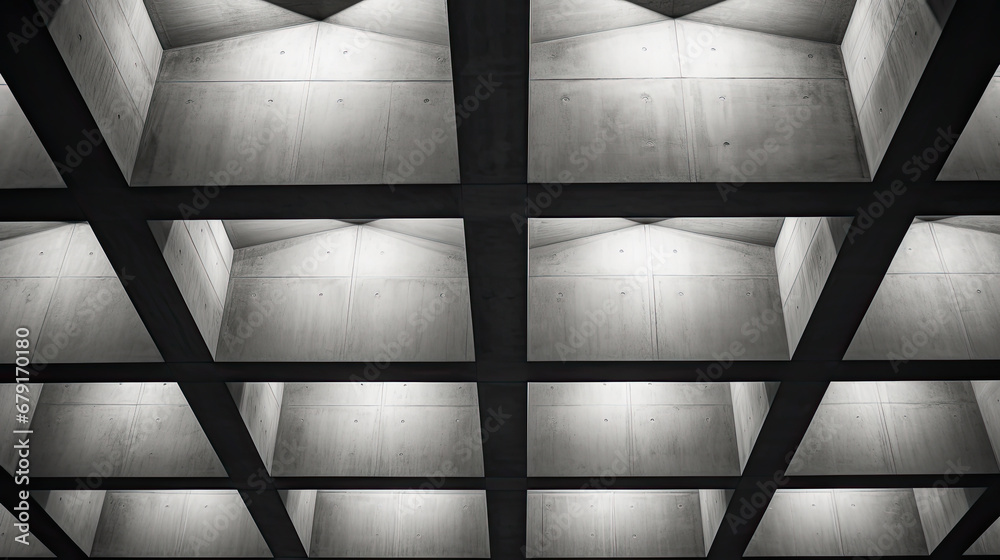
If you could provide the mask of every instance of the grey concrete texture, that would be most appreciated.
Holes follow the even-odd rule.
[[[88,224],[80,223],[34,229],[22,224],[11,225],[12,235],[0,241],[0,301],[5,311],[0,321],[3,330],[0,339],[7,349],[2,352],[6,362],[13,363],[16,328],[28,328],[34,349],[32,363],[156,362],[161,358],[125,291],[121,281],[104,254]]]
[[[29,424],[36,436],[32,446],[33,472],[36,476],[97,477],[225,476],[225,471],[177,385],[172,383],[101,383],[95,384],[49,384],[36,394],[36,411]]]
[[[4,136],[0,144],[0,188],[61,188],[66,187],[59,173],[13,96],[0,75],[0,130],[4,130]]]
[[[357,383],[285,383],[271,473],[277,476],[483,476],[484,470],[478,396],[473,383],[394,383],[361,382]]]
[[[949,157],[938,178],[940,180],[1000,180],[1000,160],[994,147],[1000,144],[1000,75],[994,77]]]
[[[551,221],[535,226],[533,235],[559,241],[529,249],[529,360],[542,361],[688,359],[717,359],[722,352],[737,353],[739,359],[785,359],[789,357],[779,289],[779,279],[773,247],[692,232],[722,230],[718,227],[683,225],[671,228],[668,222],[630,225],[600,222],[595,226],[573,226],[568,219],[566,225]],[[757,222],[751,226],[769,232],[772,224]],[[756,235],[748,229],[736,235]],[[604,225],[611,231],[597,230]],[[576,231],[580,238],[569,238]]]
[[[464,233],[458,221],[385,220],[363,225],[353,225],[238,249],[234,253],[232,274],[218,338],[218,359],[228,361],[472,361],[474,354]]]
[[[28,547],[13,539],[23,534],[16,526],[19,522],[13,515],[4,508],[0,508],[0,555],[6,558],[14,557],[27,558],[52,558],[56,556],[50,551],[31,532],[27,533]]]
[[[845,359],[895,360],[900,365],[911,359],[994,359],[1000,356],[1000,267],[1000,234],[990,229],[998,223],[994,218],[984,218],[951,224],[946,220],[915,222],[907,233],[873,302],[848,350]]]
[[[906,382],[832,383],[788,469],[789,474],[802,475],[917,474],[1000,473],[994,444],[997,436],[998,403],[991,384],[974,387],[970,382],[953,381],[949,382]]]
[[[734,476],[740,473],[769,408],[764,383],[719,384],[647,383],[529,383],[528,438],[528,476]]]
[[[706,555],[706,534],[715,534],[714,519],[704,524],[702,497],[708,498],[712,493],[701,494],[699,490],[651,490],[635,491],[594,489],[573,491],[528,491],[528,540],[525,554],[529,558],[590,557],[694,557]]]
[[[325,490],[317,492],[312,544],[307,548],[311,557],[349,557],[485,558],[490,556],[486,496],[484,491],[339,491]]]

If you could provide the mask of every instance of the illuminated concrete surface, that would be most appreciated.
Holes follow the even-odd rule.
[[[1000,232],[996,231],[998,220],[990,217],[953,217],[926,221],[917,219],[910,228],[899,249],[886,276],[845,357],[854,360],[866,359],[903,361],[915,359],[995,359],[1000,356],[1000,266]]]
[[[474,383],[388,383],[364,382],[360,383],[285,383],[283,389],[272,471],[274,476],[456,476],[475,477],[484,475],[478,396]]]
[[[0,127],[5,133],[0,145],[0,188],[56,188],[65,186],[57,169],[47,154],[13,96],[2,75],[0,75]]]
[[[31,533],[27,533],[28,546],[24,545],[14,539],[22,534],[16,526],[18,522],[14,515],[0,507],[0,552],[4,557],[39,558],[51,558],[55,556]]]
[[[960,463],[967,472],[998,473],[998,459],[990,437],[996,437],[996,418],[1000,410],[991,386],[982,388],[978,395],[986,398],[977,401],[977,393],[970,382],[953,381],[949,382],[894,382],[832,383],[788,469],[789,474],[802,475],[885,474],[944,474],[954,472]],[[990,418],[991,427],[987,428],[984,418]]]
[[[993,555],[1000,554],[1000,521],[997,521],[980,537],[966,553],[968,555]]]
[[[938,179],[943,180],[1000,180],[1000,158],[997,158],[994,146],[1000,145],[1000,68],[993,79],[963,132],[954,147]]]
[[[586,557],[696,557],[705,555],[707,535],[714,536],[717,526],[714,518],[707,521],[702,517],[702,498],[713,499],[713,490],[702,494],[698,491],[662,490],[629,491],[615,490],[542,491],[528,490],[528,540],[526,552],[528,558]]]
[[[33,364],[105,362],[160,362],[159,354],[127,295],[117,274],[111,267],[88,224],[12,224],[0,226],[6,233],[0,241],[0,302],[4,311],[0,321],[0,341],[5,345],[2,355],[6,363],[14,363],[15,329],[26,326],[31,329],[30,338],[35,349],[32,360]]]

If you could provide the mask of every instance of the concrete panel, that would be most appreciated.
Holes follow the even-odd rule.
[[[971,384],[975,393],[980,412],[989,436],[998,463],[1000,463],[1000,381],[973,381]]]
[[[837,518],[832,492],[828,491],[802,492],[777,490],[745,553],[746,556],[844,556],[844,551],[837,525]]]
[[[894,356],[915,359],[969,359],[969,353],[965,331],[958,313],[954,292],[947,276],[941,275],[886,275],[868,312],[845,357],[851,360],[865,359],[886,360]],[[927,343],[918,347],[914,344],[916,334],[927,337]]]
[[[729,491],[725,490],[698,490],[703,532],[704,550],[709,550],[724,519],[730,496]]]
[[[395,552],[397,517],[399,506],[399,493],[384,491],[318,491],[316,499],[315,518],[311,545],[308,549],[310,557],[343,557],[352,558],[375,557],[392,557]]]
[[[928,226],[933,228],[935,238],[948,272],[955,274],[972,273],[981,273],[996,274],[1000,273],[1000,233],[991,233],[939,224],[935,224]]]
[[[654,406],[635,406],[632,410],[632,427],[634,466],[632,474],[636,476],[738,476],[741,470],[737,447],[737,434],[734,424],[733,407],[729,405],[715,405],[685,406],[658,405]]]
[[[790,231],[786,238],[779,240],[780,246],[776,245],[776,250],[775,254],[780,285],[782,302],[786,301],[789,293],[800,270],[821,223],[821,218],[811,218],[790,218],[786,223]]]
[[[383,182],[388,184],[407,183],[459,183],[457,129],[454,117],[455,113],[454,89],[451,82],[393,82],[388,117],[388,130],[385,150]]]
[[[150,75],[155,79],[159,73],[163,51],[150,17],[143,0],[118,0],[123,12],[141,53],[144,62]]]
[[[883,407],[898,474],[940,474],[954,471],[957,464],[967,468],[968,472],[993,473],[998,472],[997,461],[993,453],[985,426],[977,405],[971,404],[887,404]]]
[[[357,278],[352,295],[350,317],[348,321],[346,357],[358,361],[382,360],[397,361],[469,361],[475,358],[469,354],[468,340],[472,337],[469,318],[471,313],[468,281],[463,279],[411,278]]]
[[[231,284],[220,336],[217,360],[222,361],[336,361],[342,359],[347,326],[350,280],[342,278],[316,279],[272,278],[234,279]]]
[[[863,156],[845,80],[778,79],[684,79],[685,103],[692,136],[690,141],[694,151],[695,181],[730,181],[740,183],[748,181],[854,181],[866,179]]]
[[[149,70],[119,2],[98,0],[86,0],[117,68],[119,74],[123,80],[141,120],[147,113],[156,78]]]
[[[609,491],[583,491],[541,492],[528,490],[528,512],[527,557],[532,558],[547,557],[551,558],[564,557],[576,558],[591,557],[614,557],[614,546],[613,493]]]
[[[358,228],[350,227],[330,231],[300,236],[253,246],[237,250],[234,254],[233,277],[271,278],[278,277],[350,277],[353,272]]]
[[[370,406],[297,406],[282,408],[277,440],[283,442],[291,452],[285,455],[281,461],[275,461],[271,470],[274,476],[374,476],[377,445],[377,426],[380,409]]]
[[[785,219],[781,218],[744,218],[671,218],[656,222],[655,226],[701,234],[736,241],[774,247]]]
[[[357,277],[411,277],[434,278],[468,278],[468,271],[465,248],[397,233],[381,231],[363,225],[360,229],[360,244],[357,255]]]
[[[766,246],[729,240],[707,235],[692,233],[654,226],[648,226],[650,250],[653,274],[660,276],[699,276],[703,275],[724,276],[773,276],[777,274],[773,249]]]
[[[376,406],[381,405],[384,383],[361,382],[357,383],[289,383],[284,384],[284,395],[282,401],[282,407],[299,406],[332,406],[337,405]]]
[[[307,553],[311,546],[315,515],[317,496],[317,490],[286,490],[278,491],[292,520],[294,526]]]
[[[365,0],[341,11],[323,21],[364,30],[377,30],[383,34],[441,45],[449,45],[448,17],[446,0],[419,0],[399,3],[392,0]]]
[[[554,278],[529,278],[528,359],[532,361],[573,360],[647,360],[655,358],[648,281],[645,277],[593,278]]]
[[[403,492],[400,498],[395,556],[400,557],[437,558],[490,558],[486,496],[484,491],[427,491],[421,492]]]
[[[732,405],[732,398],[729,384],[725,383],[712,384],[643,382],[628,383],[630,394],[629,399],[632,405]]]
[[[46,405],[37,410],[31,426],[35,433],[32,449],[32,474],[39,476],[73,476],[110,471],[114,473],[120,472],[127,456],[129,431],[135,417],[135,407],[127,405]]]
[[[529,275],[533,277],[554,276],[634,276],[644,277],[648,274],[647,263],[647,244],[645,226],[635,225],[626,229],[570,240],[529,250]]]
[[[929,552],[933,551],[947,535],[984,491],[980,488],[938,488],[916,488],[912,490],[920,516],[921,525],[926,539],[926,547]]]
[[[994,77],[974,112],[970,121],[963,131],[939,176],[938,180],[1000,180],[1000,158],[997,158],[994,146],[1000,144],[1000,127],[997,123],[1000,112],[1000,77]]]
[[[53,278],[2,278],[0,282],[0,308],[5,309],[0,319],[0,339],[3,349],[0,353],[0,360],[7,364],[14,363],[17,356],[15,344],[17,329],[23,327],[30,329],[29,339],[35,346],[40,340],[39,335],[51,296],[54,292],[57,280]]]
[[[590,405],[586,406],[532,406],[529,410],[528,445],[528,476],[630,476],[632,472],[629,450],[629,406]]]
[[[528,382],[528,398],[529,406],[588,405],[627,405],[629,401],[628,393],[629,389],[628,384],[620,382],[584,383],[542,383]]]
[[[559,0],[536,0],[530,3],[531,42],[536,43],[615,29],[628,28],[650,23],[671,20],[668,16],[640,6],[626,0],[613,0],[609,1],[591,0],[575,1],[572,5],[568,5]]]
[[[840,44],[843,38],[855,5],[855,0],[728,0],[707,7],[686,16],[687,20],[733,27],[775,35],[780,35],[835,44]]]
[[[422,218],[418,219],[407,219],[382,219],[369,222],[365,225],[369,228],[386,231],[391,231],[402,234],[465,248],[465,236],[464,223],[462,219],[449,218],[431,219]]]
[[[876,170],[892,137],[940,34],[941,28],[925,0],[907,0],[887,47],[884,58],[873,79],[871,88],[866,100],[859,110],[858,116],[870,170]]]
[[[60,274],[63,277],[116,277],[117,275],[88,223],[75,224],[72,236]]]
[[[163,477],[170,476],[226,476],[226,472],[190,407],[186,405],[144,405],[136,407],[135,418],[129,434],[127,458],[119,476]]]
[[[1000,233],[1000,221],[994,216],[952,216],[939,219],[931,219],[927,218],[927,220],[937,224],[970,229],[992,233]]]
[[[619,230],[635,226],[637,222],[621,218],[528,218],[529,249],[533,249],[562,242]]]
[[[100,28],[86,0],[69,0],[62,3],[48,26],[56,45],[97,123],[122,172],[126,178],[131,176],[143,128],[143,117],[133,100],[128,84],[123,78],[119,66],[114,60]]]
[[[782,315],[776,311],[779,299],[777,277],[672,277],[654,277],[656,308],[656,336],[660,359],[705,360],[715,359],[720,352],[730,351],[734,343],[740,343],[744,351],[738,358],[748,360],[786,360],[789,356]]]
[[[204,222],[208,225],[215,240],[215,244],[219,249],[222,255],[223,260],[227,269],[232,270],[233,259],[234,255],[234,249],[225,229],[223,221],[219,220],[208,220]]]
[[[92,549],[101,512],[105,499],[106,491],[100,490],[73,490],[71,491],[36,491],[31,493],[46,512],[85,553],[89,554]]]
[[[54,337],[61,333],[67,334],[68,340],[65,345],[59,345],[55,357],[44,356],[54,363],[155,362],[161,361],[159,353],[134,308],[118,278],[64,278],[60,280],[52,298],[38,347],[54,341]]]
[[[59,188],[65,186],[55,166],[6,85],[0,85],[0,128],[6,132],[0,151],[0,188]]]
[[[75,226],[67,225],[57,228],[16,237],[0,240],[0,276],[9,278],[50,277],[58,276]]]
[[[263,244],[316,233],[321,233],[345,227],[351,227],[351,223],[328,219],[326,220],[227,220],[221,222],[230,241],[235,250]]]
[[[478,391],[475,383],[452,383],[421,382],[417,383],[384,383],[384,404],[388,406],[424,406],[447,407],[478,407]]]
[[[980,537],[966,553],[969,555],[977,555],[1000,554],[1000,520],[998,520]]]
[[[896,472],[888,434],[885,427],[881,406],[875,403],[831,404],[824,403],[820,406],[787,470],[790,475],[892,474]]]
[[[443,473],[448,476],[484,477],[480,419],[478,407],[404,406],[384,406],[381,411],[379,426],[379,450],[375,476],[435,476]]]
[[[266,467],[270,471],[275,451],[281,405],[276,399],[267,383],[229,383],[229,387],[259,454]]]
[[[769,410],[770,403],[766,384],[762,382],[736,382],[730,384],[732,396],[732,412],[734,419],[735,434],[738,456],[738,469],[741,473],[751,453]]]
[[[174,405],[188,405],[187,401],[183,393],[177,383],[167,383],[145,383],[141,384],[141,394],[139,398],[139,404]]]
[[[353,28],[327,24],[320,26],[316,47],[316,58],[312,66],[311,80],[321,81],[358,80],[425,80],[452,81],[450,50],[447,40],[444,44],[436,44]]]
[[[280,7],[270,2],[259,1],[250,3],[240,0],[144,0],[154,27],[164,49],[170,49],[284,27],[313,22],[313,18]]]
[[[311,184],[358,184],[383,182],[391,88],[390,83],[332,82],[315,82],[308,85],[308,99],[304,110],[303,127],[295,178],[296,182]]]
[[[976,404],[976,396],[970,382],[958,381],[924,382],[900,381],[898,382],[879,382],[878,386],[882,402],[896,404]]]
[[[143,383],[47,383],[44,392],[40,395],[35,395],[34,400],[38,405],[51,405],[84,404],[98,405],[103,404],[115,405],[138,404],[143,387]]]
[[[28,417],[27,422],[21,423],[16,420],[17,390],[18,385],[11,383],[0,385],[0,413],[5,414],[4,418],[14,419],[14,423],[7,421],[8,428],[0,433],[0,450],[0,464],[10,475],[15,471],[18,460],[17,453],[13,446],[17,443],[17,436],[11,431],[14,429],[29,428],[38,407],[30,406],[26,416]],[[27,393],[22,393],[38,403],[43,393],[44,384],[36,383],[23,384],[27,389]]]
[[[222,249],[217,245],[215,237],[207,221],[185,221],[184,225],[197,251],[197,255],[210,281],[219,302],[225,302],[230,276],[230,270],[223,255]],[[210,338],[210,344],[216,340]]]
[[[182,491],[130,492],[110,491],[107,495],[94,543],[93,556],[114,557],[212,556],[253,557],[269,556],[269,552],[237,491]],[[149,531],[149,527],[157,527],[157,531]]]
[[[30,545],[26,546],[13,539],[22,533],[15,526],[18,522],[16,518],[5,509],[0,508],[0,555],[7,558],[14,557],[41,557],[50,558],[55,556],[29,531],[27,539]]]
[[[872,491],[848,491],[838,490],[833,492],[844,555],[853,556],[925,556],[928,552],[913,489]],[[891,534],[890,540],[884,537]]]
[[[945,265],[943,261],[929,223],[914,223],[909,228],[889,267],[888,273],[892,274],[907,273],[913,274],[926,273],[946,273]],[[943,227],[935,229],[949,230],[954,228]],[[960,250],[957,246],[953,249]]]
[[[529,182],[631,182],[692,181],[688,158],[688,141],[684,113],[684,103],[680,80],[548,80],[529,82]]]
[[[289,182],[293,176],[296,140],[299,136],[299,121],[306,92],[306,84],[299,82],[163,82],[155,90],[132,182],[132,186],[165,186],[199,184],[277,184]]]
[[[185,223],[181,221],[175,221],[172,225],[162,252],[165,260],[189,310],[194,318],[199,330],[213,357],[217,355],[217,349],[223,318],[225,297],[220,298],[219,292],[212,281],[213,273],[204,263]],[[217,278],[215,282],[221,282],[221,278]],[[217,276],[221,276],[221,269]]]
[[[846,31],[842,45],[844,63],[848,74],[855,107],[859,108],[863,106],[881,62],[905,0],[861,0],[857,6]]]
[[[0,241],[5,241],[9,239],[46,231],[71,225],[71,223],[54,221],[46,222],[36,222],[5,222],[0,225]]]
[[[166,51],[163,56],[162,68],[158,80],[162,82],[193,81],[199,82],[218,81],[244,82],[257,81],[306,81],[310,79],[318,30],[325,26],[315,23],[253,34]]]
[[[621,557],[704,557],[706,549],[702,533],[702,522],[698,491],[615,491],[613,507],[615,555]]]
[[[657,22],[639,26],[592,33],[531,44],[529,79],[600,79],[623,78],[676,78],[682,76],[678,53],[678,41],[675,22],[671,20]]]
[[[683,77],[710,78],[846,78],[839,46],[715,25],[708,25],[686,20],[677,20],[677,41],[680,46],[680,60]]]
[[[821,222],[807,249],[787,296],[783,303],[783,310],[790,353],[793,353],[809,320],[812,312],[825,286],[837,256],[837,251],[833,237],[827,225]],[[779,275],[779,286],[783,279]]]

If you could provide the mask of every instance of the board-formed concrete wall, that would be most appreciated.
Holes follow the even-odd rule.
[[[1000,471],[984,418],[996,418],[998,405],[992,402],[982,409],[970,382],[954,381],[950,382],[884,382],[832,383],[788,469],[789,474],[802,475],[891,474],[952,474],[958,472],[995,473]]]
[[[29,329],[32,348],[31,360],[34,367],[43,368],[49,363],[161,362],[161,357],[127,295],[121,281],[109,262],[89,225],[85,223],[62,224],[10,223],[0,226],[0,231],[12,234],[0,236],[0,306],[4,311],[0,319],[3,362],[14,363],[15,330],[22,327]],[[140,271],[120,271],[126,277]]]
[[[918,219],[913,223],[899,248],[885,277],[844,358],[856,360],[892,360],[897,367],[904,367],[907,360],[962,359],[1000,359],[1000,233],[997,229],[998,220],[990,217],[953,217],[926,222]]]
[[[64,0],[58,3],[36,0],[42,13],[51,14],[53,4],[59,4],[48,26],[56,45],[94,117],[126,180],[132,176],[141,137],[163,53],[142,0]],[[84,141],[95,142],[102,141],[92,131]]]

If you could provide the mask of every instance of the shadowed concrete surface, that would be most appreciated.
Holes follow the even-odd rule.
[[[962,133],[938,178],[940,180],[1000,180],[1000,158],[995,157],[1000,143],[1000,68],[996,74],[976,109],[971,120]]]
[[[1000,234],[996,230],[999,221],[994,217],[956,217],[940,219],[915,220],[899,248],[886,276],[844,359],[892,360],[899,368],[909,360],[950,359],[996,359],[1000,356]]]
[[[997,521],[980,537],[966,553],[968,555],[993,555],[1000,554],[1000,521]]]
[[[176,383],[98,383],[94,384],[50,384],[33,386],[34,413],[27,428],[34,431],[31,450],[33,475],[61,477],[122,477],[225,476],[225,471]],[[12,444],[3,455],[3,467],[12,472],[16,458]]]
[[[276,476],[437,476],[482,477],[484,471],[478,397],[474,383],[393,383],[359,382],[355,383],[285,383],[275,439],[269,444],[274,450],[272,474]],[[262,398],[261,408],[273,405]]]
[[[734,476],[740,473],[766,415],[770,402],[764,382],[708,385],[677,383],[529,383],[528,438],[528,476]]]
[[[13,539],[22,534],[16,527],[18,520],[4,508],[0,508],[0,555],[7,557],[40,558],[50,558],[55,557],[30,531],[27,535],[28,547]]]
[[[0,229],[9,232],[0,237],[0,306],[4,311],[0,321],[0,342],[4,343],[3,361],[13,364],[15,356],[15,329],[29,325],[33,349],[32,363],[43,369],[46,363],[140,362],[160,361],[160,356],[122,286],[122,280],[136,279],[131,275],[142,271],[121,271],[121,280],[112,268],[88,224],[83,223],[52,226],[45,224],[33,229],[30,224],[4,223]]]
[[[725,181],[740,184],[749,181],[864,180],[869,174],[839,43],[846,30],[855,2],[722,1],[676,20],[666,16],[678,7],[669,3],[575,2],[572,9],[555,0],[532,1],[532,38],[530,71],[529,182],[594,182]]]
[[[1,74],[0,77],[0,130],[5,131],[0,148],[0,188],[56,188],[65,186],[55,166],[44,149],[13,96]]]
[[[312,543],[308,549],[311,557],[348,557],[485,558],[490,557],[486,496],[484,491],[341,491],[321,490],[317,492]]]
[[[210,350],[221,361],[472,361],[474,356],[464,233],[462,221],[451,219],[375,220],[358,225],[333,220],[204,222],[150,223],[172,272]]]
[[[714,538],[720,520],[717,501],[723,491],[676,490],[614,491],[602,490],[540,491],[528,490],[528,541],[525,554],[529,558],[588,557],[696,557],[706,555],[706,539]],[[726,506],[723,498],[722,513]]]
[[[900,474],[953,474],[998,472],[996,448],[1000,410],[994,382],[984,383],[975,388],[970,382],[951,381],[947,382],[888,382],[832,383],[787,471],[792,475]]]
[[[646,223],[617,219],[546,219],[529,221],[529,359],[539,361],[622,360],[658,360],[787,359],[794,348],[820,294],[844,236],[843,220],[822,218],[798,219],[692,219],[650,220]]]

